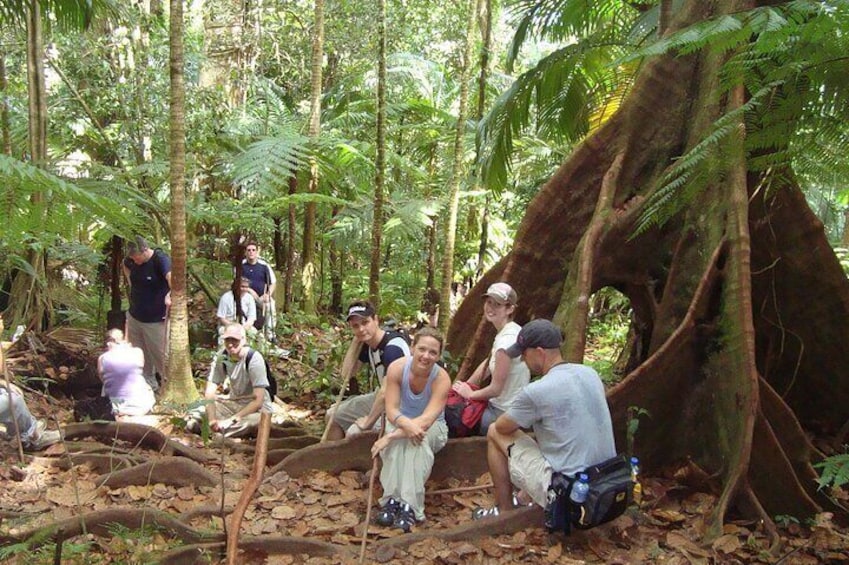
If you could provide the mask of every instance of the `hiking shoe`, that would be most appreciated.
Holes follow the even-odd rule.
[[[381,526],[386,527],[392,526],[395,521],[396,515],[401,505],[398,501],[390,497],[387,501],[381,508],[380,512],[376,515],[376,523]]]
[[[480,507],[475,509],[472,514],[472,520],[478,520],[490,517],[499,516],[500,512],[497,506],[495,506],[488,508],[484,508]]]
[[[512,504],[514,508],[525,507],[525,506],[530,507],[535,504],[532,499],[530,502],[524,503],[521,498],[519,491],[514,491],[512,495]]]
[[[186,422],[185,427],[186,431],[190,433],[197,434],[201,434],[201,426],[200,421],[194,418],[189,418]]]
[[[46,430],[46,425],[43,421],[39,420],[36,425],[36,429],[26,442],[25,448],[29,451],[40,451],[60,441],[62,436],[58,430],[52,431]]]
[[[409,504],[404,504],[399,507],[394,519],[393,526],[400,529],[405,533],[409,533],[416,522],[415,515]]]

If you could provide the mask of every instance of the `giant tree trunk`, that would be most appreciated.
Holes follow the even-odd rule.
[[[718,86],[719,55],[702,54],[685,57],[663,56],[645,63],[632,91],[614,117],[578,147],[531,203],[517,234],[513,252],[486,274],[469,295],[480,296],[489,283],[500,278],[515,286],[521,299],[517,322],[548,316],[569,330],[563,353],[575,360],[582,358],[588,296],[598,289],[612,285],[631,299],[637,334],[626,378],[608,393],[619,448],[623,450],[628,407],[637,406],[651,413],[640,425],[635,448],[649,472],[689,459],[713,477],[722,493],[709,533],[716,535],[730,506],[766,521],[779,514],[803,517],[834,504],[816,489],[812,464],[821,457],[804,432],[837,431],[849,418],[849,381],[845,368],[849,360],[849,284],[822,230],[789,171],[784,186],[758,190],[762,175],[748,170],[742,143],[744,124],[737,124],[737,136],[723,141],[725,158],[716,180],[677,216],[660,228],[633,237],[636,220],[667,167],[706,135],[716,118],[744,102],[742,86],[725,93]],[[487,353],[493,335],[481,318],[481,300],[465,300],[456,315],[448,337],[453,355],[466,351],[461,376]],[[668,23],[673,30],[718,13],[747,7],[734,1],[689,4]]]

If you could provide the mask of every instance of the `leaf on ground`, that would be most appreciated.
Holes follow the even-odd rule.
[[[687,516],[674,510],[658,509],[650,511],[650,515],[654,518],[664,523],[673,524],[681,523],[687,520]]]
[[[681,533],[673,531],[668,533],[666,537],[666,544],[670,547],[689,554],[704,558],[708,557],[710,553],[698,546],[698,545]]]
[[[560,558],[563,552],[563,548],[561,543],[557,543],[556,545],[550,547],[544,559],[549,563],[556,563]]]
[[[341,505],[346,505],[358,501],[362,496],[361,492],[348,492],[329,496],[325,504],[328,508]]]
[[[298,513],[294,507],[288,506],[278,506],[273,508],[271,512],[272,517],[278,520],[287,520],[292,519],[296,517]]]
[[[76,481],[75,483],[65,484],[48,488],[46,495],[47,500],[59,505],[70,507],[92,503],[97,498],[98,494],[95,484],[90,481]]]
[[[712,544],[712,548],[717,551],[727,554],[731,554],[734,553],[741,548],[741,543],[738,537],[732,534],[725,534],[716,539]]]

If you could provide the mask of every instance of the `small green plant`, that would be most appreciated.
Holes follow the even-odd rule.
[[[789,515],[776,515],[774,518],[775,523],[781,527],[786,528],[793,524],[799,525],[800,521],[796,517]]]
[[[627,409],[628,417],[626,435],[627,453],[634,454],[634,444],[636,434],[639,428],[640,420],[641,416],[651,417],[650,412],[647,410],[636,406],[632,406]]]
[[[819,488],[822,489],[828,487],[839,488],[849,483],[849,452],[827,457],[825,460],[814,465],[815,468],[822,469],[821,475],[818,480]]]

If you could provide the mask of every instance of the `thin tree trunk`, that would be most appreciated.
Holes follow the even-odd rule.
[[[315,141],[319,139],[321,122],[322,72],[324,32],[324,0],[315,0],[314,9],[314,27],[312,39],[311,82],[311,96],[309,130],[309,137]],[[316,202],[307,202],[305,209],[303,245],[302,295],[304,312],[310,315],[316,313],[315,283],[318,272],[315,262],[316,242]],[[319,181],[317,160],[313,157],[310,161],[310,176],[308,190],[310,194],[317,194]]]
[[[170,225],[172,262],[171,284],[170,331],[169,340],[168,379],[162,395],[163,400],[183,404],[187,404],[197,399],[199,395],[192,378],[189,344],[187,294],[186,194],[185,179],[185,104],[183,26],[183,0],[170,0],[170,141],[170,169],[169,178],[171,201]]]
[[[460,77],[460,83],[459,104],[454,143],[452,172],[449,183],[449,201],[448,219],[445,230],[445,244],[443,252],[442,274],[440,301],[444,309],[450,304],[451,284],[453,276],[454,254],[458,214],[460,186],[462,182],[465,128],[472,54],[474,40],[473,36],[476,17],[476,0],[469,0],[467,4],[467,24]],[[447,338],[447,333],[450,316],[445,315],[440,317],[439,328]]]
[[[386,133],[386,26],[386,7],[385,0],[377,0],[377,21],[378,62],[377,100],[375,181],[369,278],[369,296],[375,307],[379,309],[380,293],[380,263],[383,229],[383,208],[384,200]]]
[[[286,269],[286,274],[284,284],[284,302],[283,311],[289,312],[294,300],[293,291],[296,268],[295,245],[296,247],[297,211],[294,204],[290,204],[288,208],[287,240]],[[297,194],[297,177],[293,175],[289,178],[288,187],[288,194],[291,196]]]
[[[11,156],[12,150],[10,128],[10,123],[9,106],[7,100],[7,94],[8,85],[5,61],[5,52],[0,49],[0,129],[2,132],[2,150],[3,154]]]

